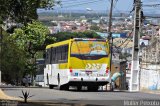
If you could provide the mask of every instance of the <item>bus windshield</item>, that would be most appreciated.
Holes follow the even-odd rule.
[[[106,41],[99,41],[93,40],[95,41],[84,40],[86,41],[74,41],[71,46],[71,55],[83,55],[90,56],[94,55],[92,56],[99,55],[108,56],[109,49],[108,49],[109,47]]]

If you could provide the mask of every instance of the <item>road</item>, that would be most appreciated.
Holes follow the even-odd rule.
[[[63,104],[64,103],[85,104],[96,105],[100,105],[109,106],[114,103],[116,105],[120,103],[123,104],[124,100],[159,100],[160,103],[160,95],[155,94],[151,94],[139,92],[129,92],[125,91],[121,92],[122,91],[108,92],[101,91],[97,92],[77,91],[73,90],[67,91],[60,91],[55,89],[41,88],[3,88],[4,91],[7,95],[17,97],[22,96],[22,90],[25,91],[29,91],[30,93],[30,95],[34,95],[35,96],[31,97],[31,101],[39,101],[59,103]],[[75,106],[77,105],[73,105],[71,106]],[[90,105],[86,105],[84,106],[88,106]],[[82,106],[81,104],[80,106]]]

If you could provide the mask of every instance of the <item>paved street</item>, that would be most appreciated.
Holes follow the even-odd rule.
[[[43,101],[63,103],[74,103],[98,105],[105,105],[111,103],[111,101],[112,100],[116,100],[112,102],[122,102],[123,99],[124,100],[160,100],[160,95],[155,94],[141,93],[131,92],[133,93],[127,92],[122,92],[118,91],[114,92],[106,92],[102,91],[96,92],[92,92],[82,91],[80,92],[72,90],[70,91],[61,91],[53,89],[41,88],[3,88],[4,92],[8,95],[18,97],[18,96],[22,96],[22,94],[21,90],[25,91],[29,91],[30,93],[30,95],[34,95],[31,99],[31,101]],[[122,100],[120,101],[117,100]]]

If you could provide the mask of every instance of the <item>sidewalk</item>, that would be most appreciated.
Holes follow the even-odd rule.
[[[152,94],[156,94],[160,95],[160,90],[152,90],[144,89],[136,92],[148,93]],[[131,92],[128,90],[120,90],[116,89],[112,92]]]
[[[13,97],[6,95],[0,88],[0,100],[22,100],[19,98]]]
[[[160,95],[160,90],[152,90],[142,89],[144,90],[140,90],[140,92],[147,93],[156,94]]]

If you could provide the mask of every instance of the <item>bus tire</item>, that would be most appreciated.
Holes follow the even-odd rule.
[[[69,90],[69,85],[67,84],[63,85],[61,85],[59,89],[60,90]]]
[[[49,85],[49,89],[53,89],[55,87],[53,85]]]
[[[82,90],[82,86],[77,86],[77,90],[80,91]]]
[[[57,79],[58,85],[58,89],[60,89],[60,76],[58,72]]]
[[[98,86],[88,86],[88,91],[98,91]]]

